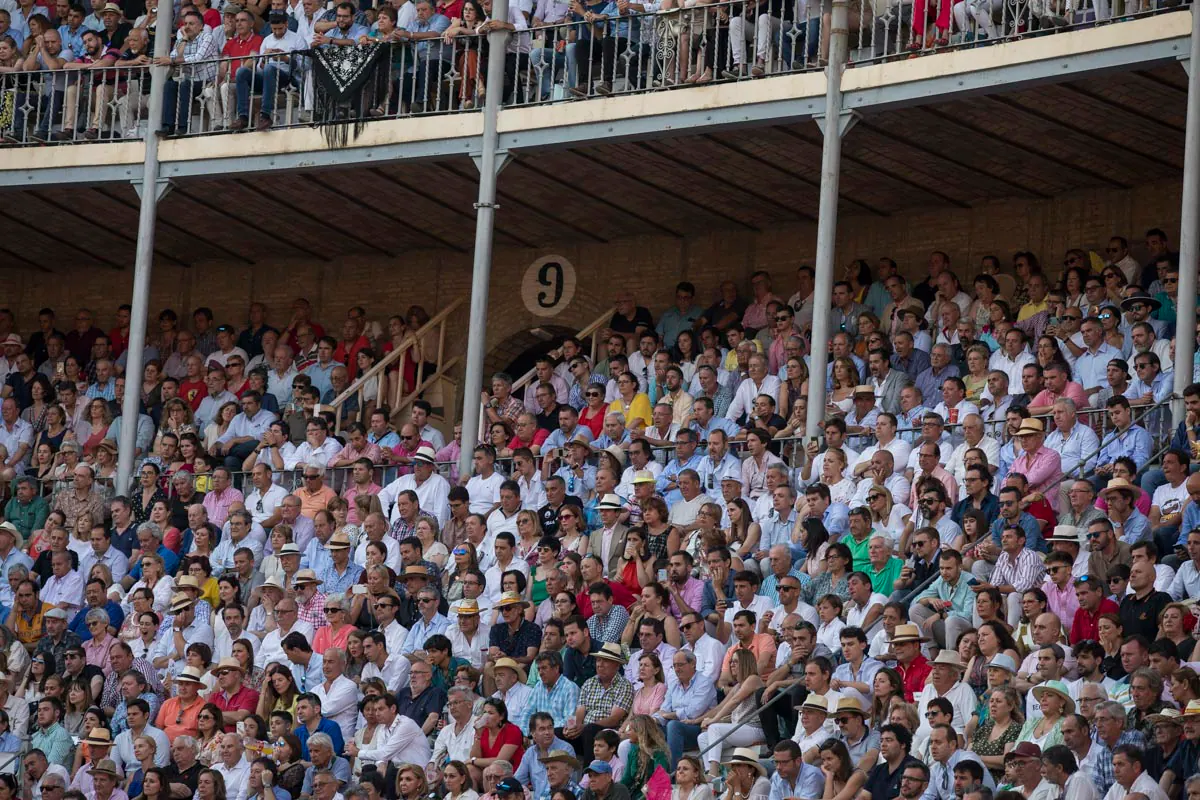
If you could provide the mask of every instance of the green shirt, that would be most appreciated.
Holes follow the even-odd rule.
[[[904,561],[896,556],[891,556],[881,570],[876,571],[873,565],[868,562],[862,571],[870,576],[873,590],[875,592],[888,596],[894,591],[894,583],[899,577]]]
[[[49,509],[47,502],[42,496],[36,496],[28,503],[21,503],[15,495],[5,506],[4,511],[5,518],[13,523],[27,540],[31,537],[32,532],[43,528],[48,517]]]
[[[877,533],[873,530],[860,542],[856,541],[852,533],[845,533],[839,541],[849,548],[852,556],[852,563],[851,570],[856,571],[867,571],[870,565],[869,561],[868,550],[870,539]],[[889,587],[886,594],[890,594],[893,590]]]

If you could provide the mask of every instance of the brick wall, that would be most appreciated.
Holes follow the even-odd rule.
[[[629,287],[655,312],[671,301],[673,285],[684,278],[697,284],[701,302],[708,302],[720,281],[729,277],[744,283],[755,268],[771,271],[779,294],[791,293],[795,266],[815,260],[815,224],[784,226],[770,231],[713,230],[684,237],[646,237],[602,244],[571,243],[539,250],[500,248],[495,253],[489,308],[488,348],[490,352],[534,327],[584,326],[612,302],[617,286]],[[873,261],[884,254],[896,259],[909,275],[920,276],[932,248],[947,251],[961,276],[970,276],[982,255],[997,254],[1004,260],[1016,249],[1030,249],[1039,255],[1049,270],[1061,269],[1062,255],[1071,246],[1101,251],[1110,234],[1126,235],[1138,254],[1145,229],[1162,226],[1177,246],[1181,187],[1174,182],[1143,185],[1127,191],[1090,190],[1045,201],[1000,200],[970,209],[939,208],[884,217],[845,217],[840,221],[837,264],[860,257]],[[316,306],[317,318],[336,333],[347,306],[361,303],[379,321],[416,303],[433,312],[458,297],[468,297],[471,279],[471,255],[437,251],[414,251],[396,259],[355,256],[328,263],[292,261],[264,262],[249,266],[235,262],[201,264],[188,270],[170,265],[156,267],[151,290],[151,321],[160,309],[211,305],[219,320],[242,325],[249,300],[266,302],[273,322],[286,320],[292,298],[303,294]],[[83,304],[93,308],[101,325],[110,324],[115,307],[131,298],[132,269],[72,274],[68,263],[59,275],[20,271],[9,273],[7,305],[16,312],[22,331],[34,328],[39,306],[56,307],[62,324],[69,325],[73,308]],[[580,282],[570,306],[556,318],[539,318],[525,311],[518,289],[525,267],[548,252],[563,255],[575,265]],[[452,326],[447,341],[448,353],[466,353],[466,314]],[[500,362],[501,351],[489,363]]]

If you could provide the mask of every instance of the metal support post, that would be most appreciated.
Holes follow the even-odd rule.
[[[853,117],[842,112],[841,80],[848,53],[848,0],[833,0],[827,81],[826,109],[824,118],[818,121],[824,135],[820,186],[811,347],[809,394],[805,434],[811,438],[820,435],[825,414],[826,390],[825,382],[828,348],[837,223],[840,168],[841,138],[853,123]]]
[[[490,284],[497,175],[507,161],[507,154],[498,153],[498,116],[503,96],[507,38],[510,32],[502,27],[489,32],[488,68],[481,151],[474,160],[481,176],[476,205],[477,218],[463,403],[461,450],[459,461],[459,475],[465,477],[471,474],[473,451],[478,441],[480,418],[482,412],[481,399],[487,331],[487,314]],[[507,21],[509,0],[493,0],[492,20]]]
[[[136,448],[137,425],[140,411],[140,391],[148,312],[150,280],[153,263],[155,231],[158,201],[169,191],[169,181],[160,181],[158,155],[159,135],[163,114],[165,84],[169,77],[169,67],[152,66],[142,179],[133,184],[140,197],[140,207],[127,363],[124,395],[122,399],[122,420],[116,477],[117,494],[127,494],[131,480]],[[173,3],[160,1],[156,23],[155,58],[169,56],[174,38],[172,23]]]
[[[1192,381],[1194,356],[1196,344],[1196,318],[1197,270],[1200,263],[1200,68],[1200,9],[1192,5],[1192,29],[1188,67],[1188,93],[1187,97],[1180,239],[1178,299],[1176,305],[1176,363],[1173,392],[1176,398],[1172,404],[1172,417],[1176,422],[1184,421],[1185,413],[1181,393]]]

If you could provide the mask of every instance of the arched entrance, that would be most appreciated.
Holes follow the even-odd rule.
[[[537,357],[559,347],[565,338],[575,333],[574,329],[560,325],[542,325],[531,329],[521,331],[512,335],[491,350],[485,360],[484,379],[485,389],[488,385],[492,374],[501,371],[508,373],[515,380],[533,368]]]

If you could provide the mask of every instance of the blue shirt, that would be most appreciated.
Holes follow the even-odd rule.
[[[1060,429],[1055,429],[1045,439],[1045,447],[1060,453],[1062,467],[1065,477],[1078,478],[1093,471],[1096,464],[1095,454],[1099,447],[1099,439],[1090,426],[1076,422],[1068,436],[1064,437]],[[1081,470],[1080,460],[1087,458]]]
[[[654,716],[661,722],[663,712],[673,712],[681,719],[700,719],[705,713],[716,706],[716,689],[712,680],[701,673],[697,672],[689,685],[685,686],[680,681],[670,684],[659,714]]]
[[[957,366],[950,364],[935,372],[931,366],[916,375],[914,379],[915,386],[922,392],[922,399],[924,404],[931,408],[943,402],[942,391],[942,386],[945,380],[950,377],[958,377],[960,373]]]
[[[693,453],[692,457],[686,462],[681,464],[677,458],[673,458],[664,468],[657,480],[657,490],[663,497],[669,507],[683,500],[682,495],[678,488],[668,490],[667,486],[672,482],[676,482],[680,472],[687,468],[696,471],[703,457],[699,453]]]
[[[580,687],[564,675],[560,675],[553,688],[549,690],[541,680],[534,686],[519,714],[512,721],[524,734],[529,735],[529,719],[536,712],[549,713],[553,719],[555,728],[561,728],[574,713],[578,705]]]
[[[735,474],[740,475],[741,463],[739,459],[731,453],[727,451],[720,461],[714,462],[711,457],[707,455],[700,457],[699,463],[694,467],[700,477],[701,491],[715,498],[720,491],[720,485],[722,477],[727,474]]]
[[[534,798],[547,792],[549,785],[545,767],[539,760],[539,754],[536,745],[532,745],[525,751],[519,767],[513,777],[523,785],[531,785]],[[573,753],[573,747],[556,736],[547,750],[562,750]]]
[[[677,306],[673,306],[665,311],[661,315],[656,329],[666,348],[674,348],[679,332],[692,330],[693,323],[703,315],[704,310],[698,306],[693,305],[689,308],[680,312]]]
[[[344,366],[338,362],[332,360],[323,367],[320,362],[316,362],[308,367],[303,373],[307,375],[312,379],[312,386],[320,391],[322,397],[328,390],[332,389],[332,385],[330,381],[330,374],[335,367]]]
[[[785,780],[778,771],[771,775],[769,800],[784,800],[784,798],[815,798],[822,797],[824,792],[824,774],[818,767],[801,761],[799,774],[794,785]]]
[[[757,550],[769,551],[773,545],[782,544],[791,547],[791,537],[795,524],[796,514],[793,509],[787,519],[780,519],[779,513],[773,508],[768,515],[760,522],[761,533]]]
[[[1104,443],[1097,458],[1097,465],[1110,465],[1115,463],[1116,459],[1123,456],[1131,458],[1140,471],[1148,461],[1153,451],[1151,435],[1141,426],[1133,424],[1123,432],[1114,431],[1105,437]]]
[[[321,591],[326,594],[348,594],[361,577],[364,571],[362,567],[352,561],[348,562],[345,572],[339,575],[331,559],[325,559],[321,569],[314,570],[321,581]]]
[[[1106,342],[1102,342],[1096,353],[1092,353],[1087,349],[1077,358],[1073,366],[1073,379],[1087,391],[1107,386],[1107,366],[1111,360],[1123,358],[1123,354],[1118,350]]]
[[[624,429],[622,437],[618,440],[612,439],[607,433],[603,433],[594,440],[594,447],[598,449],[604,449],[615,444],[622,444],[629,443],[631,440],[629,429]]]
[[[70,622],[68,629],[78,635],[81,641],[87,641],[93,638],[85,623],[86,614],[93,609],[85,605]],[[102,607],[109,615],[110,623],[115,629],[119,630],[124,622],[125,616],[119,604],[108,599]]]
[[[408,634],[400,651],[405,654],[424,649],[425,641],[431,636],[445,633],[450,623],[449,619],[440,613],[436,613],[427,624],[422,616],[418,616]]]
[[[849,509],[845,504],[837,503],[832,503],[822,516],[822,521],[831,538],[835,536],[839,536],[848,532],[848,517]]]
[[[714,415],[707,425],[701,426],[699,422],[694,420],[689,427],[698,434],[700,441],[707,442],[710,433],[714,430],[718,429],[723,431],[726,435],[728,439],[732,439],[738,435],[741,429],[735,422],[725,417]]]
[[[419,40],[415,44],[415,52],[419,59],[426,60],[440,60],[448,57],[440,36],[436,38]],[[442,14],[435,13],[428,20],[423,22],[418,18],[413,20],[408,29],[412,33],[423,32],[432,32],[443,33],[450,27],[450,20]]]
[[[401,441],[398,435],[395,431],[388,431],[384,436],[378,437],[373,431],[368,433],[367,437],[368,441],[381,447],[393,448],[399,446]]]
[[[546,452],[552,449],[564,447],[568,442],[573,440],[581,434],[585,436],[587,441],[590,442],[594,439],[591,429],[587,426],[577,424],[575,429],[569,436],[560,428],[551,431],[542,445],[542,451]]]
[[[179,565],[179,557],[172,551],[164,545],[160,545],[155,552],[163,559],[166,573],[172,575],[175,573]],[[142,565],[140,559],[130,569],[129,574],[135,581],[140,580],[142,576]]]
[[[1200,504],[1193,502],[1189,502],[1184,509],[1179,538],[1176,544],[1177,547],[1181,547],[1186,546],[1187,536],[1190,531],[1200,526]]]
[[[585,497],[594,491],[596,467],[585,463],[582,469],[582,477],[578,476],[572,469],[566,466],[561,467],[553,474],[563,479],[566,484],[566,492],[568,496]]]
[[[315,732],[324,733],[331,738],[336,756],[344,753],[344,739],[339,725],[335,721],[321,716]],[[294,733],[301,743],[301,759],[307,761],[311,760],[307,744],[310,734],[306,725],[300,725],[294,729]]]
[[[778,581],[780,580],[773,572],[764,578],[758,593],[769,598],[773,603],[777,604],[781,603],[778,594]],[[796,565],[789,571],[788,576],[796,578],[801,584],[802,589],[806,588],[811,583],[811,579],[808,574],[800,571],[799,566],[799,560],[796,560]],[[800,545],[791,545],[792,548],[798,548]]]
[[[1141,541],[1149,539],[1151,532],[1148,518],[1135,507],[1133,507],[1129,518],[1125,521],[1121,530],[1120,540],[1131,546]]]
[[[1017,522],[1017,526],[1025,532],[1026,538],[1026,548],[1043,553],[1047,551],[1047,547],[1042,537],[1040,525],[1036,519],[1027,512],[1022,512]],[[1000,545],[1002,529],[1011,525],[1004,517],[997,517],[991,527],[991,532],[994,543]]]

